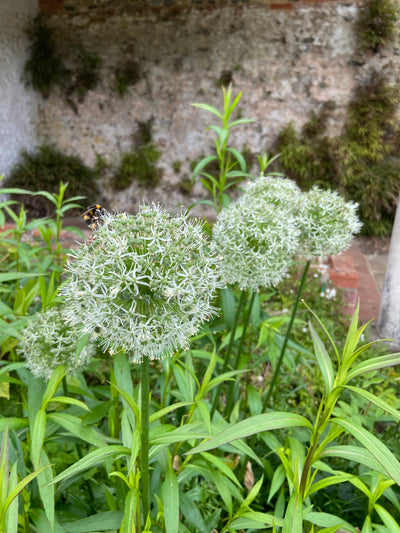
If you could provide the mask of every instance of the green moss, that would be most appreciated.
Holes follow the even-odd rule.
[[[228,87],[233,81],[232,75],[232,71],[230,70],[225,70],[223,71],[222,71],[219,78],[217,79],[216,84],[219,87]]]
[[[7,180],[7,186],[22,188],[34,191],[42,190],[52,193],[58,193],[60,181],[67,182],[68,186],[64,197],[68,198],[79,195],[94,197],[98,194],[95,180],[97,172],[83,164],[79,157],[63,154],[51,146],[43,145],[34,153],[22,152],[20,160],[13,169]],[[24,196],[18,195],[16,199],[24,204],[30,218],[52,215],[54,206],[44,196]]]
[[[181,180],[179,187],[181,192],[186,195],[191,194],[194,186],[194,181],[185,175]]]
[[[77,95],[79,101],[83,101],[84,98],[89,90],[93,90],[98,84],[100,80],[100,68],[102,61],[96,54],[89,52],[82,48],[79,48],[74,59],[75,65],[73,73],[73,80],[66,90],[68,96],[75,94]]]
[[[119,168],[111,180],[112,187],[117,190],[122,190],[126,188],[135,180],[144,185],[149,186],[156,186],[159,182],[161,178],[162,172],[156,165],[161,153],[153,142],[151,134],[151,128],[152,120],[145,122],[139,122],[137,131],[133,137],[134,141],[134,147],[132,151],[123,154]]]
[[[139,81],[140,77],[140,72],[138,63],[134,61],[130,61],[125,64],[116,68],[114,73],[115,81],[115,87],[116,91],[121,98],[128,92],[128,87],[134,85]]]
[[[27,32],[30,40],[29,52],[29,56],[24,68],[24,78],[27,85],[40,92],[44,98],[47,98],[54,86],[62,86],[66,84],[70,77],[70,73],[56,53],[54,41],[51,31],[44,23],[41,17],[36,17],[33,21]]]
[[[56,52],[55,40],[52,32],[41,17],[36,17],[27,32],[31,43],[29,47],[29,57],[24,68],[24,76],[27,84],[37,90],[46,98],[55,87],[60,87],[71,105],[77,110],[71,101],[71,96],[76,95],[79,101],[83,100],[87,92],[94,89],[100,80],[100,70],[101,60],[96,54],[89,52],[82,47],[70,47],[65,58],[61,59]],[[72,65],[69,69],[65,68],[64,59]]]
[[[367,0],[365,7],[361,9],[356,28],[357,37],[361,47],[364,50],[370,50],[377,52],[381,46],[386,46],[394,41],[396,36],[396,22],[399,12],[398,5],[392,0]]]
[[[177,161],[173,161],[172,166],[172,168],[175,173],[179,173],[181,169],[182,163],[180,160],[175,160]]]
[[[289,124],[279,135],[275,148],[281,155],[278,161],[281,170],[289,177],[296,180],[301,187],[306,189],[315,184],[328,188],[339,189],[347,198],[359,202],[359,213],[364,224],[363,233],[373,235],[385,235],[390,234],[400,190],[400,158],[399,127],[393,120],[398,100],[398,89],[387,85],[386,81],[379,73],[373,72],[369,78],[355,90],[354,98],[350,104],[343,134],[338,137],[328,137],[326,133],[326,125],[331,109],[327,106],[319,114],[313,113],[310,121],[297,133],[293,124]]]

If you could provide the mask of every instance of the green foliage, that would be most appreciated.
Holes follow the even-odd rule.
[[[398,126],[393,119],[398,101],[397,88],[388,86],[382,74],[375,72],[356,88],[354,97],[349,106],[343,134],[338,137],[328,137],[326,133],[326,122],[329,117],[330,106],[325,106],[318,115],[314,113],[309,123],[304,126],[300,134],[296,132],[293,124],[289,124],[278,137],[276,148],[281,154],[279,161],[280,168],[290,177],[296,180],[301,187],[309,189],[315,182],[325,188],[334,188],[344,193],[346,197],[359,203],[360,217],[364,224],[363,233],[383,236],[390,234],[400,190],[400,150]]]
[[[115,87],[116,91],[121,98],[128,92],[128,87],[134,85],[138,82],[140,78],[140,74],[139,65],[136,61],[128,61],[123,65],[116,68],[114,73],[115,79]]]
[[[126,188],[136,179],[142,185],[153,187],[157,185],[161,179],[162,173],[161,169],[157,168],[156,164],[161,154],[160,150],[156,146],[152,139],[151,128],[152,120],[138,123],[138,130],[134,137],[134,149],[130,152],[124,153],[121,160],[119,167],[111,180],[112,186],[117,190],[122,190]]]
[[[79,48],[76,53],[74,59],[74,68],[72,73],[70,82],[65,89],[65,94],[69,97],[74,94],[76,94],[79,102],[83,101],[88,91],[94,89],[98,84],[100,80],[100,67],[102,62],[100,58],[95,54],[87,51],[82,48]]]
[[[51,146],[43,145],[34,153],[22,152],[20,162],[14,166],[7,180],[7,186],[12,187],[22,187],[34,190],[45,190],[49,193],[55,194],[59,189],[61,180],[69,184],[65,196],[69,198],[80,195],[93,197],[97,195],[97,186],[95,180],[97,172],[83,164],[79,157],[66,155]],[[18,195],[18,200],[23,202],[29,218],[36,218],[54,214],[54,206],[44,195]]]
[[[386,46],[394,41],[396,37],[396,22],[399,10],[398,6],[394,0],[367,0],[366,4],[360,11],[356,29],[358,40],[363,50],[371,50],[376,53],[382,46]]]
[[[25,65],[24,75],[27,84],[40,92],[46,99],[49,95],[51,90],[56,86],[64,85],[68,80],[70,74],[57,54],[55,50],[55,46],[51,30],[48,28],[40,17],[36,17],[28,31],[28,35],[31,42],[29,49],[30,56]]]
[[[101,60],[97,55],[78,46],[69,48],[66,59],[71,63],[70,69],[66,67],[64,60],[57,54],[53,32],[41,17],[36,17],[28,31],[28,36],[31,42],[29,49],[29,57],[25,65],[24,72],[25,79],[27,84],[40,92],[46,99],[55,87],[60,87],[69,102],[76,111],[76,107],[71,99],[72,95],[77,95],[78,101],[82,101],[88,91],[94,89],[98,83],[100,78],[99,68],[101,64]]]
[[[244,124],[254,122],[250,119],[246,119],[242,118],[231,121],[231,117],[241,98],[241,92],[232,100],[232,89],[230,85],[227,89],[222,84],[222,90],[224,103],[222,114],[216,108],[207,104],[197,103],[191,105],[211,113],[217,116],[222,125],[211,125],[208,129],[214,133],[214,142],[216,155],[203,157],[195,166],[192,175],[193,182],[197,176],[201,176],[200,180],[204,187],[211,193],[213,200],[204,200],[196,202],[211,205],[217,213],[231,202],[230,196],[227,194],[227,190],[233,187],[242,181],[248,175],[247,170],[246,161],[242,154],[236,149],[229,146],[229,139],[232,128]]]

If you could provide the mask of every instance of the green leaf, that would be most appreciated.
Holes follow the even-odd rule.
[[[333,387],[334,379],[334,372],[331,360],[323,342],[315,330],[311,322],[309,320],[309,326],[314,347],[315,354],[324,380],[325,386],[325,396],[327,397],[331,391]]]
[[[330,513],[309,511],[304,513],[304,520],[309,522],[320,527],[329,528],[333,528],[332,533],[335,533],[339,528],[344,531],[348,531],[352,533],[357,533],[358,530],[349,524],[341,518],[331,514]]]
[[[303,503],[299,494],[294,491],[291,496],[287,507],[284,519],[283,526],[283,533],[303,533]]]
[[[371,372],[377,370],[390,366],[394,366],[400,364],[400,353],[395,353],[366,360],[360,363],[353,368],[349,371],[347,377],[347,382],[354,378],[365,373]]]
[[[36,277],[45,275],[42,273],[33,273],[25,272],[27,273],[19,272],[12,272],[8,273],[0,273],[0,283],[3,282],[15,280],[19,279],[30,278]]]
[[[204,158],[195,166],[195,167],[192,173],[192,181],[210,162],[218,160],[217,156],[209,156]]]
[[[270,488],[268,499],[268,504],[270,501],[283,484],[286,478],[286,474],[284,466],[281,463],[276,469],[273,476]]]
[[[389,512],[379,504],[374,504],[374,508],[379,515],[382,521],[391,533],[400,533],[400,526]]]
[[[247,170],[247,165],[244,157],[243,156],[239,151],[234,148],[228,146],[227,151],[230,152],[234,156],[238,163],[240,167],[242,172],[246,172]],[[229,126],[232,127],[232,124]]]
[[[45,466],[30,474],[20,481],[8,495],[6,499],[3,507],[1,511],[4,514],[8,508],[16,497],[24,490],[26,486],[42,472],[47,467]]]
[[[272,526],[283,527],[283,520],[270,514],[253,511],[248,510],[242,513],[240,513],[240,517],[233,521],[230,526],[236,530],[249,529],[265,529],[265,526]]]
[[[52,398],[51,403],[59,403],[71,405],[74,405],[86,411],[90,411],[89,407],[83,402],[74,398],[61,396],[56,396]]]
[[[191,105],[198,108],[205,110],[216,115],[222,122],[223,118],[223,117],[219,111],[214,107],[210,105],[202,103],[192,103]]]
[[[161,496],[164,507],[164,516],[166,533],[178,533],[179,523],[179,490],[176,475],[170,462],[168,470],[165,474],[165,478],[161,488]]]
[[[90,468],[95,465],[100,463],[104,463],[105,459],[109,457],[122,455],[130,456],[131,451],[129,448],[119,445],[109,445],[95,450],[91,452],[74,464],[56,476],[52,483],[56,483],[69,478]]]
[[[349,386],[347,385],[342,387],[353,392],[360,396],[369,402],[375,405],[379,408],[387,412],[399,420],[400,420],[400,411],[399,411],[380,398],[373,394],[359,387]]]
[[[385,475],[386,477],[386,470],[382,468],[381,464],[377,461],[375,459],[367,449],[355,446],[327,446],[321,453],[319,457],[321,458],[326,457],[332,457],[343,458],[347,460],[362,464],[373,470],[375,470]]]
[[[66,533],[90,533],[100,531],[106,531],[120,529],[123,517],[123,513],[120,511],[108,511],[100,513],[72,522],[64,523],[63,526]]]
[[[233,481],[237,486],[241,486],[234,473],[226,464],[223,460],[216,456],[207,452],[200,453],[204,459],[213,466],[217,468],[220,472]]]
[[[149,419],[149,423],[151,423],[157,420],[158,420],[171,412],[182,407],[188,406],[193,404],[193,402],[179,402],[172,405],[166,407],[157,411],[151,415],[150,415]]]
[[[39,463],[41,450],[43,445],[46,427],[47,416],[45,411],[42,407],[37,413],[35,418],[31,432],[31,458],[35,469],[39,468]]]
[[[180,496],[180,508],[185,519],[188,522],[193,526],[201,533],[209,533],[203,518],[199,510],[197,505],[188,497],[184,491]]]
[[[387,476],[395,481],[400,486],[400,463],[391,451],[377,438],[364,428],[350,421],[336,418],[331,421],[342,427],[351,434],[366,448],[385,471]]]
[[[65,429],[74,435],[85,441],[98,447],[103,447],[105,444],[105,440],[97,430],[94,427],[85,425],[82,420],[70,414],[59,412],[48,413],[47,418]]]
[[[194,454],[216,448],[224,444],[229,443],[237,439],[241,439],[261,432],[292,427],[306,427],[312,430],[312,426],[308,420],[300,415],[294,413],[280,412],[275,412],[271,413],[267,413],[248,418],[228,427],[216,436],[190,450],[187,454]]]

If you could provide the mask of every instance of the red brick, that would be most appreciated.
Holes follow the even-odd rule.
[[[59,13],[64,11],[64,4],[63,0],[39,0],[39,8],[41,13],[47,15],[51,15]]]
[[[354,270],[346,270],[332,269],[329,273],[329,277],[333,284],[339,287],[344,288],[348,288],[357,289],[358,285],[358,273]]]
[[[290,10],[293,8],[293,4],[289,3],[271,3],[269,7],[274,10]]]

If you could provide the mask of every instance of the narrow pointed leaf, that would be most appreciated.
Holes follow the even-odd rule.
[[[66,533],[90,533],[94,531],[107,531],[120,529],[123,517],[123,513],[120,511],[108,511],[100,513],[75,521],[63,524]]]
[[[348,420],[340,419],[332,419],[335,423],[342,427],[361,443],[371,454],[384,470],[389,478],[394,480],[400,486],[400,463],[391,451],[377,438],[364,428]]]
[[[228,427],[216,436],[192,449],[188,453],[192,454],[207,451],[233,441],[237,439],[241,439],[261,432],[292,427],[306,427],[312,429],[310,422],[305,418],[298,414],[283,412],[275,412],[271,413],[267,413],[248,418]]]
[[[293,492],[290,498],[286,511],[283,524],[283,533],[303,533],[303,503],[299,495],[295,492]]]
[[[342,387],[353,392],[360,396],[369,402],[375,405],[381,409],[387,412],[399,420],[400,420],[400,411],[399,411],[380,398],[373,394],[359,387],[347,386]]]
[[[349,371],[347,377],[347,382],[354,378],[365,373],[371,372],[377,370],[390,366],[394,366],[400,364],[400,353],[395,353],[370,359],[362,362],[357,365]]]
[[[317,360],[319,366],[324,380],[325,386],[325,397],[332,391],[334,380],[334,372],[331,360],[323,342],[315,330],[311,322],[309,322],[309,326],[312,338],[315,353]]]
[[[166,472],[164,481],[161,488],[161,495],[164,507],[164,514],[166,533],[178,533],[179,523],[179,490],[176,475],[170,463],[167,473]]]
[[[203,103],[192,103],[191,105],[198,108],[205,110],[214,114],[219,118],[222,120],[223,118],[220,112],[214,107],[210,105]]]
[[[106,458],[114,456],[125,455],[130,457],[131,451],[129,448],[119,445],[110,445],[94,450],[81,459],[76,463],[59,474],[54,479],[52,483],[57,483],[63,480],[71,477],[90,468],[95,465],[104,462]]]

